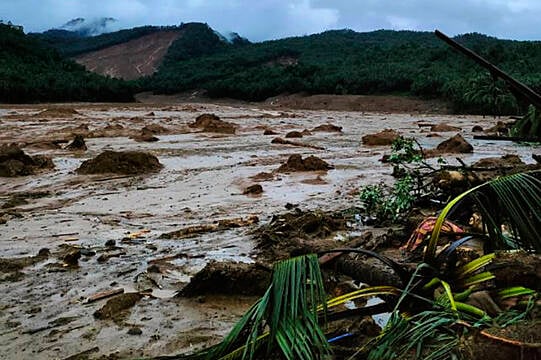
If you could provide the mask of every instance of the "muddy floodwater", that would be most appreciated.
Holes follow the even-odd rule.
[[[0,359],[63,359],[78,354],[92,359],[107,356],[122,358],[164,355],[184,352],[217,342],[255,299],[239,296],[173,297],[210,260],[257,261],[251,232],[276,214],[284,212],[287,203],[297,205],[302,209],[341,209],[356,205],[359,186],[392,180],[391,167],[378,161],[390,150],[388,146],[369,147],[361,145],[361,136],[388,128],[416,138],[423,147],[432,148],[457,132],[449,132],[430,137],[427,125],[444,123],[461,128],[463,137],[474,146],[474,153],[459,156],[467,165],[483,157],[517,154],[527,163],[532,163],[533,147],[506,142],[473,140],[472,126],[487,128],[495,125],[498,119],[471,116],[425,115],[293,110],[205,104],[147,105],[70,104],[74,114],[40,113],[53,105],[6,107],[0,108],[0,145],[16,143],[29,155],[46,155],[52,158],[56,168],[33,175],[0,179],[0,255],[3,259],[30,257],[47,247],[51,255],[22,268],[15,278],[4,276],[0,280]],[[130,176],[114,174],[80,175],[75,171],[83,161],[94,157],[106,150],[140,150],[156,155],[164,167],[158,173]],[[88,298],[97,293],[121,288],[126,293],[145,290],[144,295],[121,319],[98,319],[93,315],[107,300],[88,302]],[[260,223],[217,232],[206,232],[182,239],[161,239],[162,234],[195,225],[209,225],[220,219],[246,218],[256,215]],[[279,173],[274,171],[293,154],[314,155],[334,166],[332,170],[316,172]],[[237,126],[235,134],[211,133],[187,126],[203,113],[212,113]],[[311,132],[294,141],[311,147],[271,144],[272,139],[294,130],[301,132],[306,129]],[[154,142],[136,141],[141,128],[158,125]],[[77,133],[82,134],[87,144],[87,151],[64,149]],[[73,249],[81,250],[77,266],[68,266],[60,262]],[[343,127],[341,132],[312,132],[316,126],[328,123]],[[257,183],[263,187],[263,194],[243,195],[244,189]],[[449,164],[459,165],[455,155],[447,157]],[[262,181],[253,177],[263,172],[268,173]],[[161,272],[148,270],[157,262]],[[278,135],[262,135],[267,128]],[[21,203],[9,204],[13,199],[24,199]]]

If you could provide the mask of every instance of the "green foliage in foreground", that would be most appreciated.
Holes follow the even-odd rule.
[[[133,90],[131,85],[123,81],[104,77],[88,72],[81,66],[70,60],[65,60],[54,50],[33,39],[22,32],[7,25],[0,25],[0,102],[12,103],[58,101],[133,101]]]

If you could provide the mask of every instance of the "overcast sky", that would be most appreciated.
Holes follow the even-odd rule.
[[[220,32],[234,31],[253,41],[257,41],[315,33],[331,29],[349,28],[358,31],[386,29],[433,30],[437,28],[451,35],[469,32],[478,32],[502,38],[515,39],[541,40],[541,0],[467,0],[459,1],[437,0],[250,0],[36,0],[0,0],[0,19],[8,20],[24,26],[25,31],[40,31],[59,26],[76,17],[92,18],[113,17],[119,20],[117,26],[124,28],[145,25],[170,25],[194,21],[205,22]]]

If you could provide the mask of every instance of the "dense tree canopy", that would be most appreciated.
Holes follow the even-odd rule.
[[[258,100],[283,93],[299,92],[337,94],[403,94],[450,99],[457,112],[490,113],[514,113],[520,107],[501,82],[494,82],[486,76],[485,70],[451,49],[429,32],[395,31],[382,30],[368,33],[359,33],[349,30],[336,30],[309,36],[291,38],[236,47],[227,46],[212,54],[164,62],[157,73],[145,82],[145,86],[158,92],[171,93],[197,88],[206,89],[211,96]],[[455,38],[460,42],[535,89],[541,90],[541,43],[500,40],[478,34],[468,34]],[[498,88],[496,92],[486,93],[488,87]],[[479,96],[478,91],[485,92]]]
[[[133,86],[123,81],[104,77],[88,72],[81,66],[70,60],[63,59],[55,50],[26,35],[22,31],[7,25],[0,25],[0,102],[72,101],[133,101]]]

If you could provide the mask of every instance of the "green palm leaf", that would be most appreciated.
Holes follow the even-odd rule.
[[[435,224],[425,255],[425,262],[433,265],[440,232],[444,221],[461,202],[466,197],[473,199],[481,213],[484,225],[490,237],[489,247],[493,249],[504,249],[521,248],[537,252],[541,251],[541,189],[540,170],[529,173],[520,173],[502,177],[480,185],[465,192],[454,199],[442,210]],[[510,234],[505,234],[501,225],[507,225],[510,230]]]

